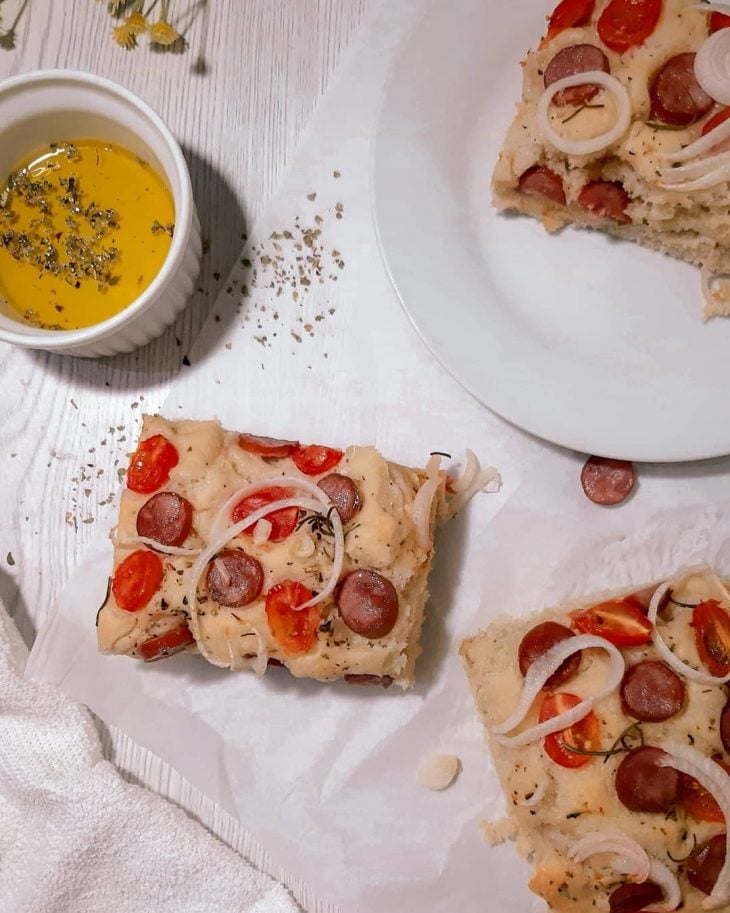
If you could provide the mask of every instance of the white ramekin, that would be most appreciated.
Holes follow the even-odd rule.
[[[34,328],[11,316],[7,310],[0,310],[0,339],[20,346],[86,357],[106,356],[133,350],[157,337],[176,319],[192,293],[200,265],[201,251],[200,225],[195,210],[189,173],[181,149],[168,128],[149,106],[129,91],[105,79],[87,73],[57,70],[35,72],[0,82],[0,182],[25,157],[45,145],[66,140],[97,139],[119,144],[149,161],[165,179],[173,195],[175,207],[175,232],[169,252],[161,270],[147,289],[122,312],[102,322],[79,330],[57,331]]]

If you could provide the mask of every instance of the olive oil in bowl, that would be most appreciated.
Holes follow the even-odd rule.
[[[164,181],[150,164],[120,146],[101,141],[85,140],[52,144],[21,163],[0,188],[0,301],[5,309],[29,325],[48,330],[72,330],[99,324],[131,305],[156,277],[168,254],[174,230],[175,214],[172,196]]]

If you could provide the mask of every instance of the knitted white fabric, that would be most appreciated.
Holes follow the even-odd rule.
[[[88,712],[56,688],[23,678],[27,652],[11,619],[0,603],[0,912],[11,913],[220,913],[296,913],[299,909],[285,888],[259,872],[177,808],[143,788],[126,783],[112,764],[102,758],[98,737]]]

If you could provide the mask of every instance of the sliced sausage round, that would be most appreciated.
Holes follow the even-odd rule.
[[[581,482],[585,495],[593,502],[600,505],[614,505],[620,503],[628,497],[634,487],[635,475],[633,464],[627,461],[591,456],[584,465],[581,474]]]
[[[544,197],[561,205],[565,205],[566,197],[562,178],[550,169],[539,165],[534,165],[521,174],[518,183],[519,192],[531,196]]]
[[[163,491],[151,497],[138,512],[136,523],[137,534],[167,546],[181,546],[189,534],[192,524],[193,506],[187,499],[173,492]]]
[[[671,57],[656,74],[650,86],[651,119],[664,123],[679,126],[686,126],[695,122],[708,112],[714,101],[701,87],[697,81],[694,68],[696,53],[688,52]]]
[[[599,181],[588,182],[581,190],[578,197],[578,204],[589,212],[598,217],[610,219],[620,224],[630,224],[632,219],[625,210],[632,200],[620,182]]]
[[[209,563],[206,580],[209,593],[214,600],[224,606],[234,608],[245,606],[255,600],[260,594],[263,588],[264,576],[262,567],[258,560],[241,550],[235,549],[227,549],[222,551]]]
[[[647,660],[639,663],[629,668],[624,675],[620,691],[623,710],[627,715],[644,722],[662,722],[676,715],[682,708],[685,698],[685,685],[681,678],[665,663],[661,661]]]
[[[347,684],[366,686],[381,686],[386,689],[391,685],[393,680],[391,676],[386,675],[382,676],[371,674],[367,674],[345,673],[344,680]]]
[[[726,838],[724,834],[719,834],[696,847],[684,863],[684,867],[688,880],[693,887],[708,895],[712,892],[720,872],[725,862],[726,848]]]
[[[728,701],[721,712],[719,729],[721,739],[723,746],[727,752],[730,752],[730,701]]]
[[[664,894],[662,888],[654,882],[646,881],[642,883],[634,883],[628,882],[621,885],[610,894],[609,901],[609,907],[610,913],[640,913],[647,907],[653,904],[661,902],[664,898]]]
[[[361,507],[361,497],[356,484],[350,477],[337,473],[331,473],[320,480],[317,484],[319,488],[323,490],[335,507],[343,523],[348,523],[359,511]]]
[[[534,627],[524,635],[520,643],[518,651],[518,661],[521,674],[525,676],[533,662],[542,656],[558,643],[575,635],[569,628],[557,622],[547,621]],[[581,653],[575,653],[564,661],[545,683],[545,688],[553,688],[563,683],[578,671],[581,660]]]
[[[601,49],[591,44],[579,44],[564,48],[555,55],[544,70],[544,84],[546,88],[558,80],[584,72],[595,71],[610,72],[610,65],[607,57]],[[601,87],[594,84],[585,84],[564,89],[554,95],[552,102],[559,106],[585,104],[595,97]]]
[[[665,756],[665,752],[655,747],[645,746],[629,753],[621,762],[616,772],[615,786],[618,797],[622,804],[631,811],[642,812],[666,812],[676,803],[681,775],[673,768],[660,766],[660,762]]]
[[[398,595],[392,583],[387,579],[373,570],[360,569],[349,573],[340,585],[337,595],[337,604],[343,621],[354,632],[370,639],[385,637],[393,628],[398,618],[399,608]]]

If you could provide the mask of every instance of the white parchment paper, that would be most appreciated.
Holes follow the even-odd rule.
[[[648,583],[691,561],[727,557],[727,462],[665,469],[640,468],[641,483],[630,502],[613,511],[587,503],[578,483],[581,458],[536,443],[486,411],[453,381],[427,352],[398,304],[380,260],[370,210],[369,181],[370,145],[387,64],[414,9],[386,4],[387,19],[375,19],[324,105],[276,201],[258,226],[250,244],[273,253],[271,234],[323,217],[321,242],[328,252],[339,251],[346,267],[296,300],[267,285],[265,269],[254,279],[247,255],[236,268],[164,410],[169,417],[219,418],[230,428],[337,445],[374,442],[390,459],[421,465],[431,450],[447,450],[457,459],[467,445],[502,471],[505,485],[499,495],[479,495],[465,513],[439,532],[417,687],[408,693],[297,681],[275,668],[262,679],[208,667],[200,658],[178,656],[150,666],[96,653],[94,619],[111,565],[111,547],[103,541],[71,580],[51,624],[41,632],[31,655],[30,672],[55,683],[163,758],[243,823],[276,861],[346,913],[444,913],[540,909],[527,890],[527,868],[510,846],[488,849],[479,834],[479,818],[499,816],[503,805],[457,654],[459,642],[505,611],[517,614],[607,589]],[[429,793],[415,785],[415,769],[424,752],[457,753],[464,768],[457,782],[445,793]],[[297,269],[297,249],[283,245],[287,266]]]

